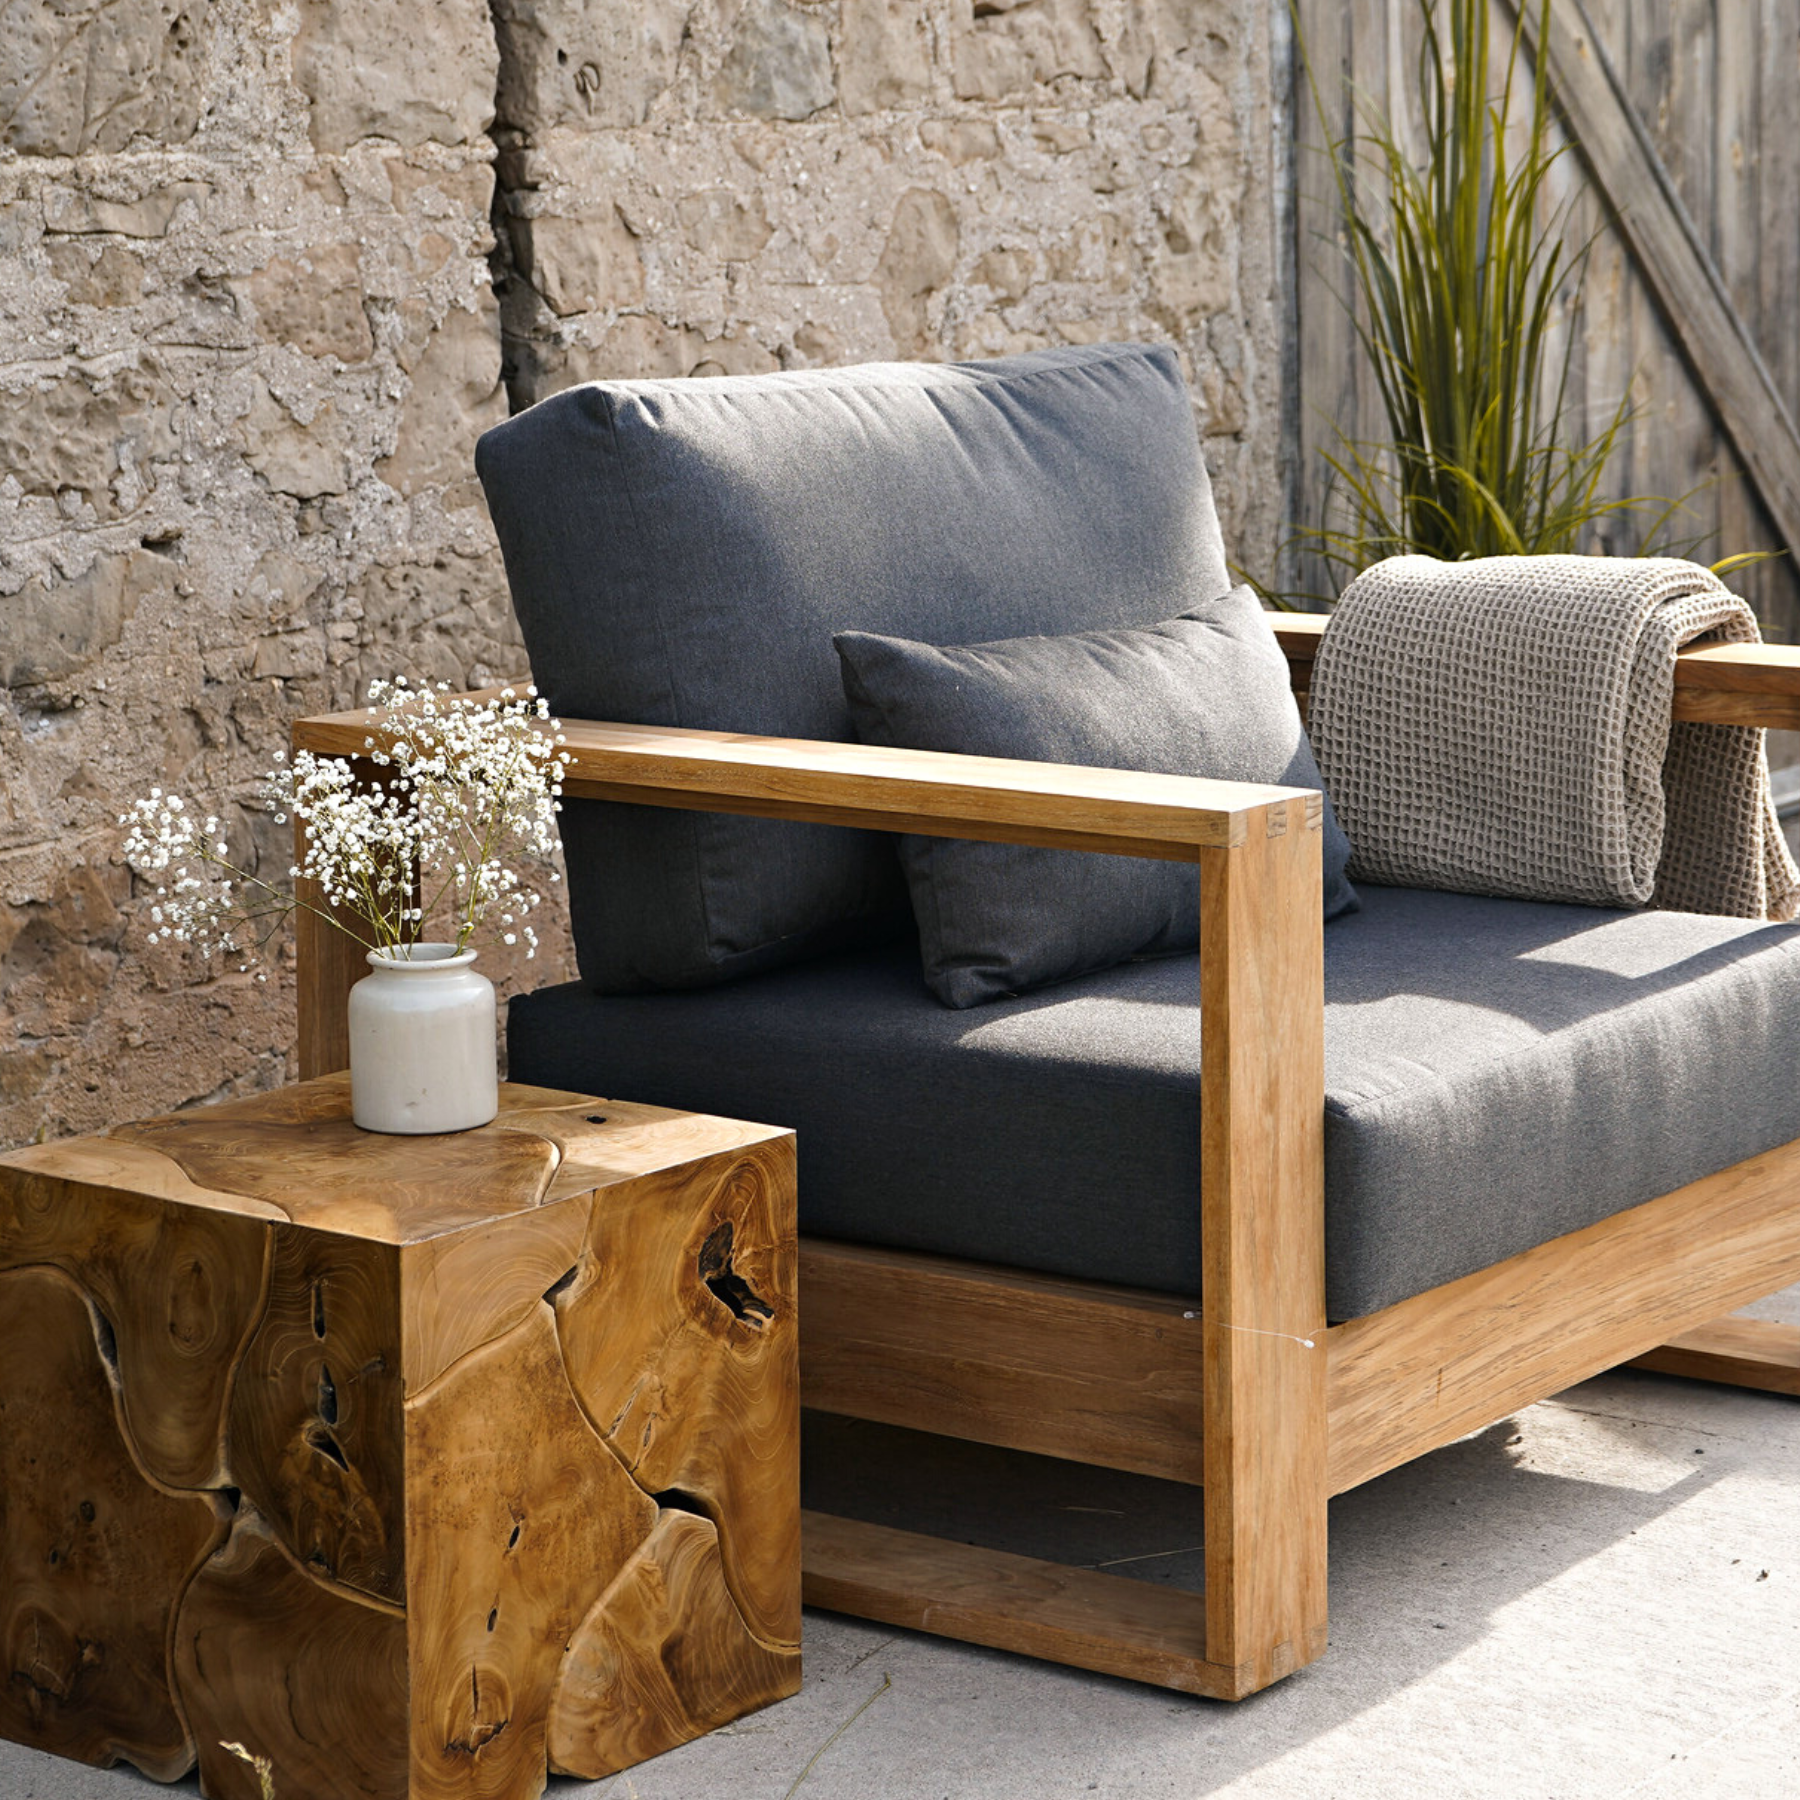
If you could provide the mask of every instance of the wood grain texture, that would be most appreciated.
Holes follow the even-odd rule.
[[[1777,644],[1694,645],[1677,653],[1672,718],[1678,721],[1727,723],[1790,729],[1800,728],[1800,646]],[[1277,637],[1289,661],[1294,688],[1303,692],[1309,686],[1313,661],[1328,618],[1320,615],[1283,614],[1271,618]]]
[[[1197,1299],[1112,1288],[935,1257],[806,1239],[800,1255],[802,1388],[804,1404],[825,1411],[1196,1484],[1202,1480],[1202,1339]]]
[[[1734,1386],[1800,1397],[1800,1327],[1760,1319],[1726,1316],[1681,1333],[1646,1354],[1632,1359],[1626,1366]]]
[[[0,1734],[98,1761],[125,1754],[164,1778],[192,1763],[196,1727],[207,1793],[254,1794],[254,1774],[215,1746],[235,1738],[273,1761],[278,1791],[320,1800],[529,1800],[545,1785],[552,1701],[571,1755],[612,1769],[791,1691],[798,1681],[798,1476],[793,1135],[777,1128],[509,1086],[496,1125],[444,1138],[397,1140],[348,1126],[348,1083],[335,1077],[0,1161],[0,1644],[8,1658]],[[583,1406],[571,1388],[554,1302],[576,1292],[569,1330],[595,1391]]]
[[[809,1511],[802,1519],[806,1600],[809,1605],[1210,1697],[1241,1697],[1239,1670],[1209,1663],[1198,1653],[1205,1631],[1204,1599],[1188,1592]]]
[[[485,1226],[471,1226],[412,1245],[402,1262],[400,1309],[404,1319],[405,1356],[404,1383],[408,1396],[423,1392],[465,1355],[513,1329],[535,1310],[550,1289],[574,1272],[587,1236],[593,1202],[591,1194],[582,1194]]]
[[[270,1226],[220,1209],[181,1205],[56,1176],[53,1157],[39,1156],[24,1167],[17,1159],[0,1160],[0,1269],[44,1264],[76,1277],[104,1320],[118,1374],[125,1427],[135,1455],[152,1478],[173,1489],[223,1486],[225,1411],[232,1370],[264,1303]]]
[[[564,792],[657,804],[968,837],[1183,859],[1186,849],[1237,842],[1245,813],[1293,792],[1279,787],[851,744],[622,724],[563,721],[564,747],[572,757]],[[395,730],[358,712],[302,720],[294,726],[295,745],[338,755],[358,750],[372,730],[379,741]]]
[[[297,1056],[301,1081],[349,1068],[347,1001],[350,988],[369,972],[364,939],[368,929],[349,909],[330,906],[319,883],[304,878],[295,881],[297,974],[301,1002],[298,1015]],[[361,785],[385,787],[387,772],[362,755],[360,740],[345,750]],[[294,820],[295,866],[304,866],[308,834],[302,820]],[[297,732],[293,734],[293,748],[303,748]],[[418,904],[416,879],[412,903]]]
[[[1341,1492],[1593,1374],[1645,1354],[1667,1340],[1800,1279],[1800,1141],[1361,1319],[1332,1327],[1328,1334],[1331,1396],[1330,1487]]]
[[[274,1763],[278,1793],[313,1800],[401,1800],[409,1794],[405,1736],[397,1723],[406,1716],[407,1622],[401,1609],[324,1581],[295,1562],[251,1509],[244,1510],[226,1545],[197,1575],[184,1597],[174,1631],[173,1661],[180,1692],[197,1740],[203,1792],[217,1800],[258,1800],[255,1773],[220,1747],[223,1741],[241,1742]]]
[[[1615,227],[1629,243],[1643,276],[1659,301],[1664,318],[1679,339],[1721,424],[1729,435],[1779,531],[1789,545],[1800,543],[1800,435],[1756,344],[1630,98],[1605,46],[1583,15],[1580,0],[1569,0],[1551,10],[1549,34],[1551,80],[1586,161],[1613,208]]]
[[[278,1206],[229,1191],[197,1185],[179,1166],[153,1148],[114,1138],[60,1139],[0,1153],[0,1169],[42,1173],[57,1182],[79,1182],[89,1188],[130,1194],[141,1200],[155,1199],[272,1222],[284,1222],[287,1216]]]
[[[1352,7],[1339,0],[1298,0],[1296,37],[1313,66],[1326,116],[1322,121],[1302,68],[1293,86],[1295,253],[1292,334],[1288,350],[1294,383],[1291,458],[1287,469],[1287,517],[1313,524],[1323,518],[1328,473],[1319,454],[1334,420],[1349,430],[1368,408],[1358,411],[1358,392],[1375,386],[1356,337],[1356,322],[1338,298],[1354,291],[1354,275],[1339,222],[1330,168],[1323,153],[1327,139],[1346,139],[1356,127],[1352,88],[1337,79],[1339,69],[1358,78],[1364,92],[1382,88],[1355,59],[1380,53],[1380,33],[1364,29],[1366,0]],[[1330,592],[1329,574],[1316,557],[1300,556],[1276,578],[1306,594]]]
[[[646,1540],[572,1635],[551,1702],[548,1743],[552,1770],[592,1781],[656,1755],[728,1722],[750,1706],[764,1705],[799,1691],[799,1647],[770,1648],[748,1630],[726,1584],[717,1528],[711,1520],[672,1508],[663,1511]]]
[[[1564,156],[1553,170],[1538,216],[1543,229],[1557,231],[1569,253],[1592,241],[1587,269],[1549,321],[1552,358],[1569,342],[1569,439],[1604,431],[1622,394],[1642,408],[1622,429],[1598,497],[1686,496],[1673,536],[1700,536],[1699,560],[1742,551],[1781,551],[1789,540],[1762,505],[1758,484],[1715,415],[1742,392],[1772,391],[1791,417],[1800,416],[1800,332],[1791,298],[1800,277],[1800,236],[1791,227],[1800,203],[1800,151],[1793,120],[1795,50],[1800,14],[1794,0],[1585,0],[1579,11],[1558,0],[1557,22],[1587,41],[1585,63],[1610,62],[1615,88],[1598,110],[1570,116],[1608,169],[1627,160],[1638,184],[1662,191],[1661,221],[1650,221],[1631,195],[1605,193],[1577,156]],[[1290,516],[1309,525],[1323,522],[1327,473],[1321,452],[1337,447],[1336,431],[1380,443],[1388,434],[1364,353],[1336,296],[1355,290],[1345,265],[1341,220],[1327,165],[1306,147],[1295,160],[1298,201],[1296,461]],[[1424,9],[1408,0],[1298,0],[1297,15],[1338,137],[1369,136],[1353,115],[1349,82],[1367,106],[1395,117],[1416,161],[1422,160],[1415,75]],[[1794,636],[1800,573],[1786,557],[1735,571],[1731,578],[1774,634]],[[1600,520],[1596,547],[1631,554],[1651,515]],[[1689,349],[1696,336],[1733,364],[1732,387],[1714,395],[1709,370]],[[1282,575],[1281,584],[1317,593],[1330,587],[1315,561]],[[1518,9],[1494,8],[1491,54],[1504,59]],[[1298,135],[1318,141],[1311,98],[1302,94],[1295,109]],[[1686,302],[1688,288],[1711,289],[1715,302],[1703,313]],[[1756,402],[1739,420],[1753,434],[1763,428],[1764,408]],[[1671,279],[1647,260],[1669,249],[1677,259]],[[1570,137],[1558,119],[1552,145]]]
[[[336,1074],[276,1091],[118,1126],[104,1139],[48,1148],[86,1157],[92,1144],[157,1154],[197,1193],[217,1192],[248,1217],[272,1217],[388,1243],[413,1243],[517,1214],[730,1148],[780,1138],[783,1128],[503,1083],[497,1119],[472,1131],[404,1138],[364,1132],[353,1124],[348,1076]],[[60,1174],[61,1154],[43,1160]]]
[[[797,1250],[794,1222],[794,1144],[786,1137],[612,1190],[593,1211],[590,1237],[574,1281],[554,1299],[562,1356],[586,1413],[645,1491],[681,1496],[670,1502],[723,1523],[721,1551],[728,1586],[750,1631],[770,1648],[797,1650],[800,1632],[799,1545]]]
[[[1291,803],[1269,811],[1265,828],[1232,852],[1206,852],[1201,858],[1202,1144],[1201,1214],[1207,1658],[1238,1669],[1246,1688],[1260,1688],[1323,1654],[1326,1631],[1326,1357],[1324,1349],[1323,954],[1320,899],[1322,835],[1308,809]]]
[[[293,925],[296,948],[296,976],[299,992],[297,1043],[298,1072],[302,1080],[348,1068],[350,1058],[347,1007],[349,990],[369,971],[364,947],[318,914],[327,909],[320,884],[302,878],[295,882],[296,909]]]
[[[174,1780],[193,1765],[194,1745],[169,1688],[168,1647],[176,1599],[224,1534],[220,1512],[206,1495],[169,1493],[148,1478],[133,1459],[122,1434],[115,1394],[90,1307],[76,1284],[57,1270],[33,1267],[0,1275],[0,1656],[0,1734],[37,1750],[105,1766],[127,1759],[156,1780]]]
[[[392,1247],[339,1234],[276,1227],[267,1307],[238,1367],[231,1400],[228,1459],[233,1480],[296,1561],[325,1578],[399,1604],[404,1601],[403,1451],[401,1336],[398,1257]]]
[[[406,1403],[407,1611],[410,1623],[412,1800],[523,1800],[541,1790],[546,1766],[549,1710],[565,1646],[594,1603],[651,1533],[659,1508],[589,1426],[569,1386],[550,1306],[542,1303],[514,1331],[462,1359],[437,1385]]]
[[[294,1224],[320,1226],[379,1242],[405,1243],[538,1204],[558,1166],[559,1148],[538,1134],[506,1130],[496,1122],[475,1132],[399,1138],[362,1132],[349,1117],[348,1083],[302,1088],[315,1102],[306,1118],[272,1117],[256,1104],[260,1096],[116,1127],[112,1135],[157,1149],[203,1186],[229,1186],[279,1207]],[[473,1136],[481,1143],[478,1157],[466,1147]]]
[[[562,1159],[543,1196],[544,1203],[661,1171],[670,1171],[722,1152],[766,1143],[788,1135],[784,1126],[733,1120],[609,1098],[582,1097],[573,1101],[561,1092],[504,1084],[499,1128],[534,1132],[557,1142]]]

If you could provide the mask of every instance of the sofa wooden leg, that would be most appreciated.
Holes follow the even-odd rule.
[[[1675,1337],[1624,1366],[1792,1396],[1800,1396],[1800,1326],[1728,1315]]]
[[[1302,802],[1269,807],[1241,845],[1201,852],[1203,1445],[1207,1661],[1234,1671],[1234,1697],[1261,1689],[1322,1654],[1326,1642],[1327,1358],[1324,1313],[1322,951],[1319,818]]]

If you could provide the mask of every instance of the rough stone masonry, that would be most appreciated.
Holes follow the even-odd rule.
[[[265,868],[285,869],[290,850],[255,804],[256,782],[296,715],[352,705],[375,673],[479,683],[523,667],[470,454],[481,429],[564,384],[604,376],[731,373],[886,357],[965,357],[1118,337],[1174,341],[1190,373],[1231,550],[1250,569],[1269,567],[1280,522],[1280,105],[1287,65],[1256,0],[362,0],[0,0],[0,1144],[10,1145],[279,1082],[292,1071],[291,984],[205,970],[145,945],[144,900],[117,856],[117,813],[152,784],[197,795],[228,818],[235,847]],[[557,930],[549,957],[498,971],[516,985],[571,972]]]

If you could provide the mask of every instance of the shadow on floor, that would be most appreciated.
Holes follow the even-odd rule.
[[[1496,1614],[1678,1509],[1744,1459],[1715,1443],[1710,1456],[1664,1442],[1681,1429],[1640,1423],[1579,1412],[1592,1477],[1571,1474],[1554,1444],[1545,1445],[1546,1409],[1538,1408],[1527,1431],[1512,1418],[1335,1498],[1331,1505],[1331,1649],[1323,1662],[1236,1706],[1162,1694],[1177,1710],[1176,1726],[1207,1738],[1204,1772],[1192,1770],[1190,1794],[1209,1794],[1440,1671],[1486,1634]],[[1197,1591],[1204,1585],[1200,1491],[1182,1485],[823,1415],[806,1415],[804,1501],[809,1507]],[[1153,1690],[1070,1670],[1070,1704],[1096,1684],[1149,1698]],[[1595,1453],[1593,1438],[1618,1441]]]

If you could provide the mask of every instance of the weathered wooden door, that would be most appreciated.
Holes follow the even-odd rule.
[[[1800,328],[1800,0],[1552,0],[1551,84],[1581,152],[1560,168],[1561,191],[1578,190],[1567,227],[1573,241],[1596,235],[1584,282],[1564,293],[1561,329],[1574,334],[1574,418],[1583,435],[1600,430],[1627,387],[1638,408],[1608,476],[1612,494],[1692,495],[1679,533],[1706,537],[1692,554],[1709,561],[1744,550],[1790,550],[1790,554],[1730,577],[1757,608],[1770,638],[1800,639]],[[1382,436],[1379,410],[1351,326],[1336,295],[1349,285],[1317,113],[1295,54],[1297,267],[1293,375],[1299,396],[1292,502],[1295,519],[1316,523],[1323,501],[1321,450],[1335,443],[1334,427],[1368,439]],[[1299,0],[1297,13],[1336,137],[1352,132],[1356,120],[1346,76],[1407,135],[1418,132],[1416,74],[1423,0]],[[1635,526],[1610,526],[1594,548],[1635,549]],[[1510,0],[1493,0],[1497,40],[1514,28]]]

